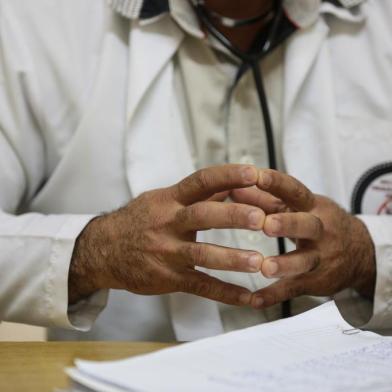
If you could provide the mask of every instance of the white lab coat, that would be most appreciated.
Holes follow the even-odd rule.
[[[115,209],[146,190],[172,184],[193,171],[194,167],[179,109],[174,100],[172,59],[185,33],[167,16],[145,27],[114,14],[103,0],[61,0],[54,3],[45,1],[0,0],[0,205],[3,211],[0,216],[0,315],[3,320],[87,330],[105,304],[106,292],[100,292],[67,312],[67,273],[75,239],[91,217],[98,213]],[[363,17],[330,7],[324,8],[323,16],[311,27],[296,33],[287,41],[285,50],[284,155],[288,172],[302,181],[315,192],[327,195],[348,209],[352,191],[357,180],[370,167],[391,159],[392,135],[392,48],[388,39],[391,35],[392,3],[387,0],[369,0],[362,8]],[[213,334],[222,331],[215,302],[184,295],[142,297],[125,293],[116,293],[114,299],[131,301],[134,312],[120,315],[126,320],[128,339],[185,339]],[[375,328],[392,328],[392,219],[387,216],[362,216],[376,244],[377,258],[377,288],[370,327]],[[111,313],[94,337],[107,338],[117,315],[114,301]]]

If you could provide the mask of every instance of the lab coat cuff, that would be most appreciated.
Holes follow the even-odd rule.
[[[68,319],[72,329],[82,331],[86,331],[90,330],[94,322],[106,305],[108,300],[108,296],[109,290],[100,290],[87,298],[80,301],[75,304],[68,306]]]
[[[46,288],[47,296],[48,313],[50,318],[50,324],[57,327],[85,331],[89,329],[106,304],[108,294],[106,290],[100,291],[83,300],[71,307],[68,306],[68,281],[69,269],[75,243],[77,238],[84,228],[95,216],[89,215],[72,215],[67,218],[54,239],[51,252],[50,263]]]
[[[392,220],[390,216],[359,215],[359,217],[366,225],[374,243],[376,256],[376,263],[377,273],[375,290],[372,313],[369,321],[362,327],[366,329],[379,330],[392,329]]]

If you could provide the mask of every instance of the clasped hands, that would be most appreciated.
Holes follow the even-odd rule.
[[[97,217],[88,224],[76,241],[69,274],[69,302],[74,303],[100,289],[122,289],[145,295],[185,292],[233,305],[250,305],[256,308],[267,307],[303,295],[330,296],[346,288],[353,288],[363,295],[372,298],[374,289],[376,272],[374,247],[370,236],[365,226],[360,220],[346,212],[330,199],[314,194],[299,181],[286,174],[268,169],[260,170],[248,165],[224,165],[200,170],[173,186],[144,193],[119,210]],[[212,244],[196,242],[196,231],[213,229],[231,228],[261,231],[271,237],[288,237],[296,243],[296,250],[285,254],[266,258],[254,251],[228,248]],[[199,271],[196,267],[212,269],[245,272],[259,272],[270,278],[279,278],[276,282],[254,293],[242,287],[224,282]],[[224,202],[229,194],[232,202]]]

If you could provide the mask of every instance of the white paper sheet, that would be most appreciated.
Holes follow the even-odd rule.
[[[225,392],[237,391],[241,392],[260,391],[373,391],[392,391],[392,338],[379,336],[373,333],[355,330],[343,320],[336,306],[332,301],[299,316],[237,331],[164,350],[154,353],[119,361],[106,362],[76,361],[77,370],[69,375],[83,384],[83,380],[93,379],[97,390],[110,385],[113,391],[204,391]]]

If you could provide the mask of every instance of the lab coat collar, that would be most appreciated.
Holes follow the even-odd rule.
[[[291,37],[286,45],[284,69],[285,91],[284,95],[285,99],[284,106],[285,110],[284,117],[287,118],[292,109],[295,107],[295,102],[299,92],[318,54],[320,49],[328,34],[329,30],[328,26],[322,18],[316,23],[309,28],[298,32]]]
[[[329,14],[334,16],[340,19],[350,23],[360,23],[365,20],[365,16],[363,12],[363,8],[359,7],[359,3],[363,3],[365,0],[356,0],[357,5],[355,6],[352,5],[350,8],[338,7],[332,2],[326,1],[321,4],[320,11],[321,14]],[[355,1],[353,0],[353,4]]]
[[[193,35],[199,36],[203,36],[198,20],[189,1],[185,0],[107,0],[109,5],[117,12],[123,16],[133,20],[137,19],[143,24],[153,23],[169,12],[179,25],[187,32]],[[360,5],[367,0],[284,0],[284,6],[287,17],[299,28],[306,28],[315,23],[321,12],[329,12],[340,18],[346,19],[349,21],[358,19],[358,13],[360,13]]]
[[[167,0],[107,0],[109,5],[117,12],[123,16],[130,19],[153,19],[164,13],[169,12],[169,1]]]
[[[130,33],[129,42],[130,51],[129,66],[127,120],[129,124],[138,105],[151,84],[164,66],[173,56],[182,41],[184,34],[180,28],[167,16],[154,23],[140,28],[137,21],[133,21]]]
[[[110,5],[118,12],[134,20],[132,22],[133,27],[131,31],[129,44],[132,55],[129,60],[130,64],[128,96],[127,119],[129,123],[138,105],[151,84],[162,68],[175,53],[184,37],[184,31],[198,36],[202,35],[197,19],[189,2],[185,0],[167,0],[167,7],[164,0],[156,2],[143,0],[108,0]],[[286,11],[295,22],[303,27],[310,26],[321,20],[318,16],[320,12],[330,13],[353,22],[361,20],[360,14],[357,7],[343,8],[329,1],[313,0],[285,0]],[[294,53],[293,56],[300,58],[304,66],[299,72],[299,77],[294,79],[293,83],[295,88],[290,90],[292,99],[288,99],[290,104],[295,97],[296,93],[305,77],[313,59],[317,54],[317,48],[327,33],[316,29],[308,39],[310,43],[306,50],[302,50],[299,44],[299,50],[304,54]],[[154,23],[143,24],[140,16],[154,18]],[[172,18],[169,18],[166,11],[170,9]],[[151,52],[155,53],[153,62],[151,58]],[[350,0],[358,4],[360,0]],[[156,8],[153,7],[153,3],[157,3]],[[302,31],[298,35],[303,36]],[[177,22],[173,24],[173,19]]]
[[[284,3],[286,15],[296,27],[303,29],[310,27],[318,20],[321,14],[329,13],[341,19],[351,22],[359,22],[364,19],[361,4],[367,0],[289,0],[285,0]]]
[[[329,28],[324,18],[316,18],[318,19],[307,28],[296,32],[289,40],[286,46],[284,67],[285,71],[285,101],[284,105],[285,109],[285,118],[287,118],[295,105],[296,99],[307,76],[329,32]],[[364,2],[364,0],[350,0],[342,1],[346,7],[339,6],[335,0],[321,2],[319,10],[320,14],[330,14],[346,22],[359,24],[364,22],[365,18],[362,9],[359,4]],[[350,4],[350,8],[346,8]]]

